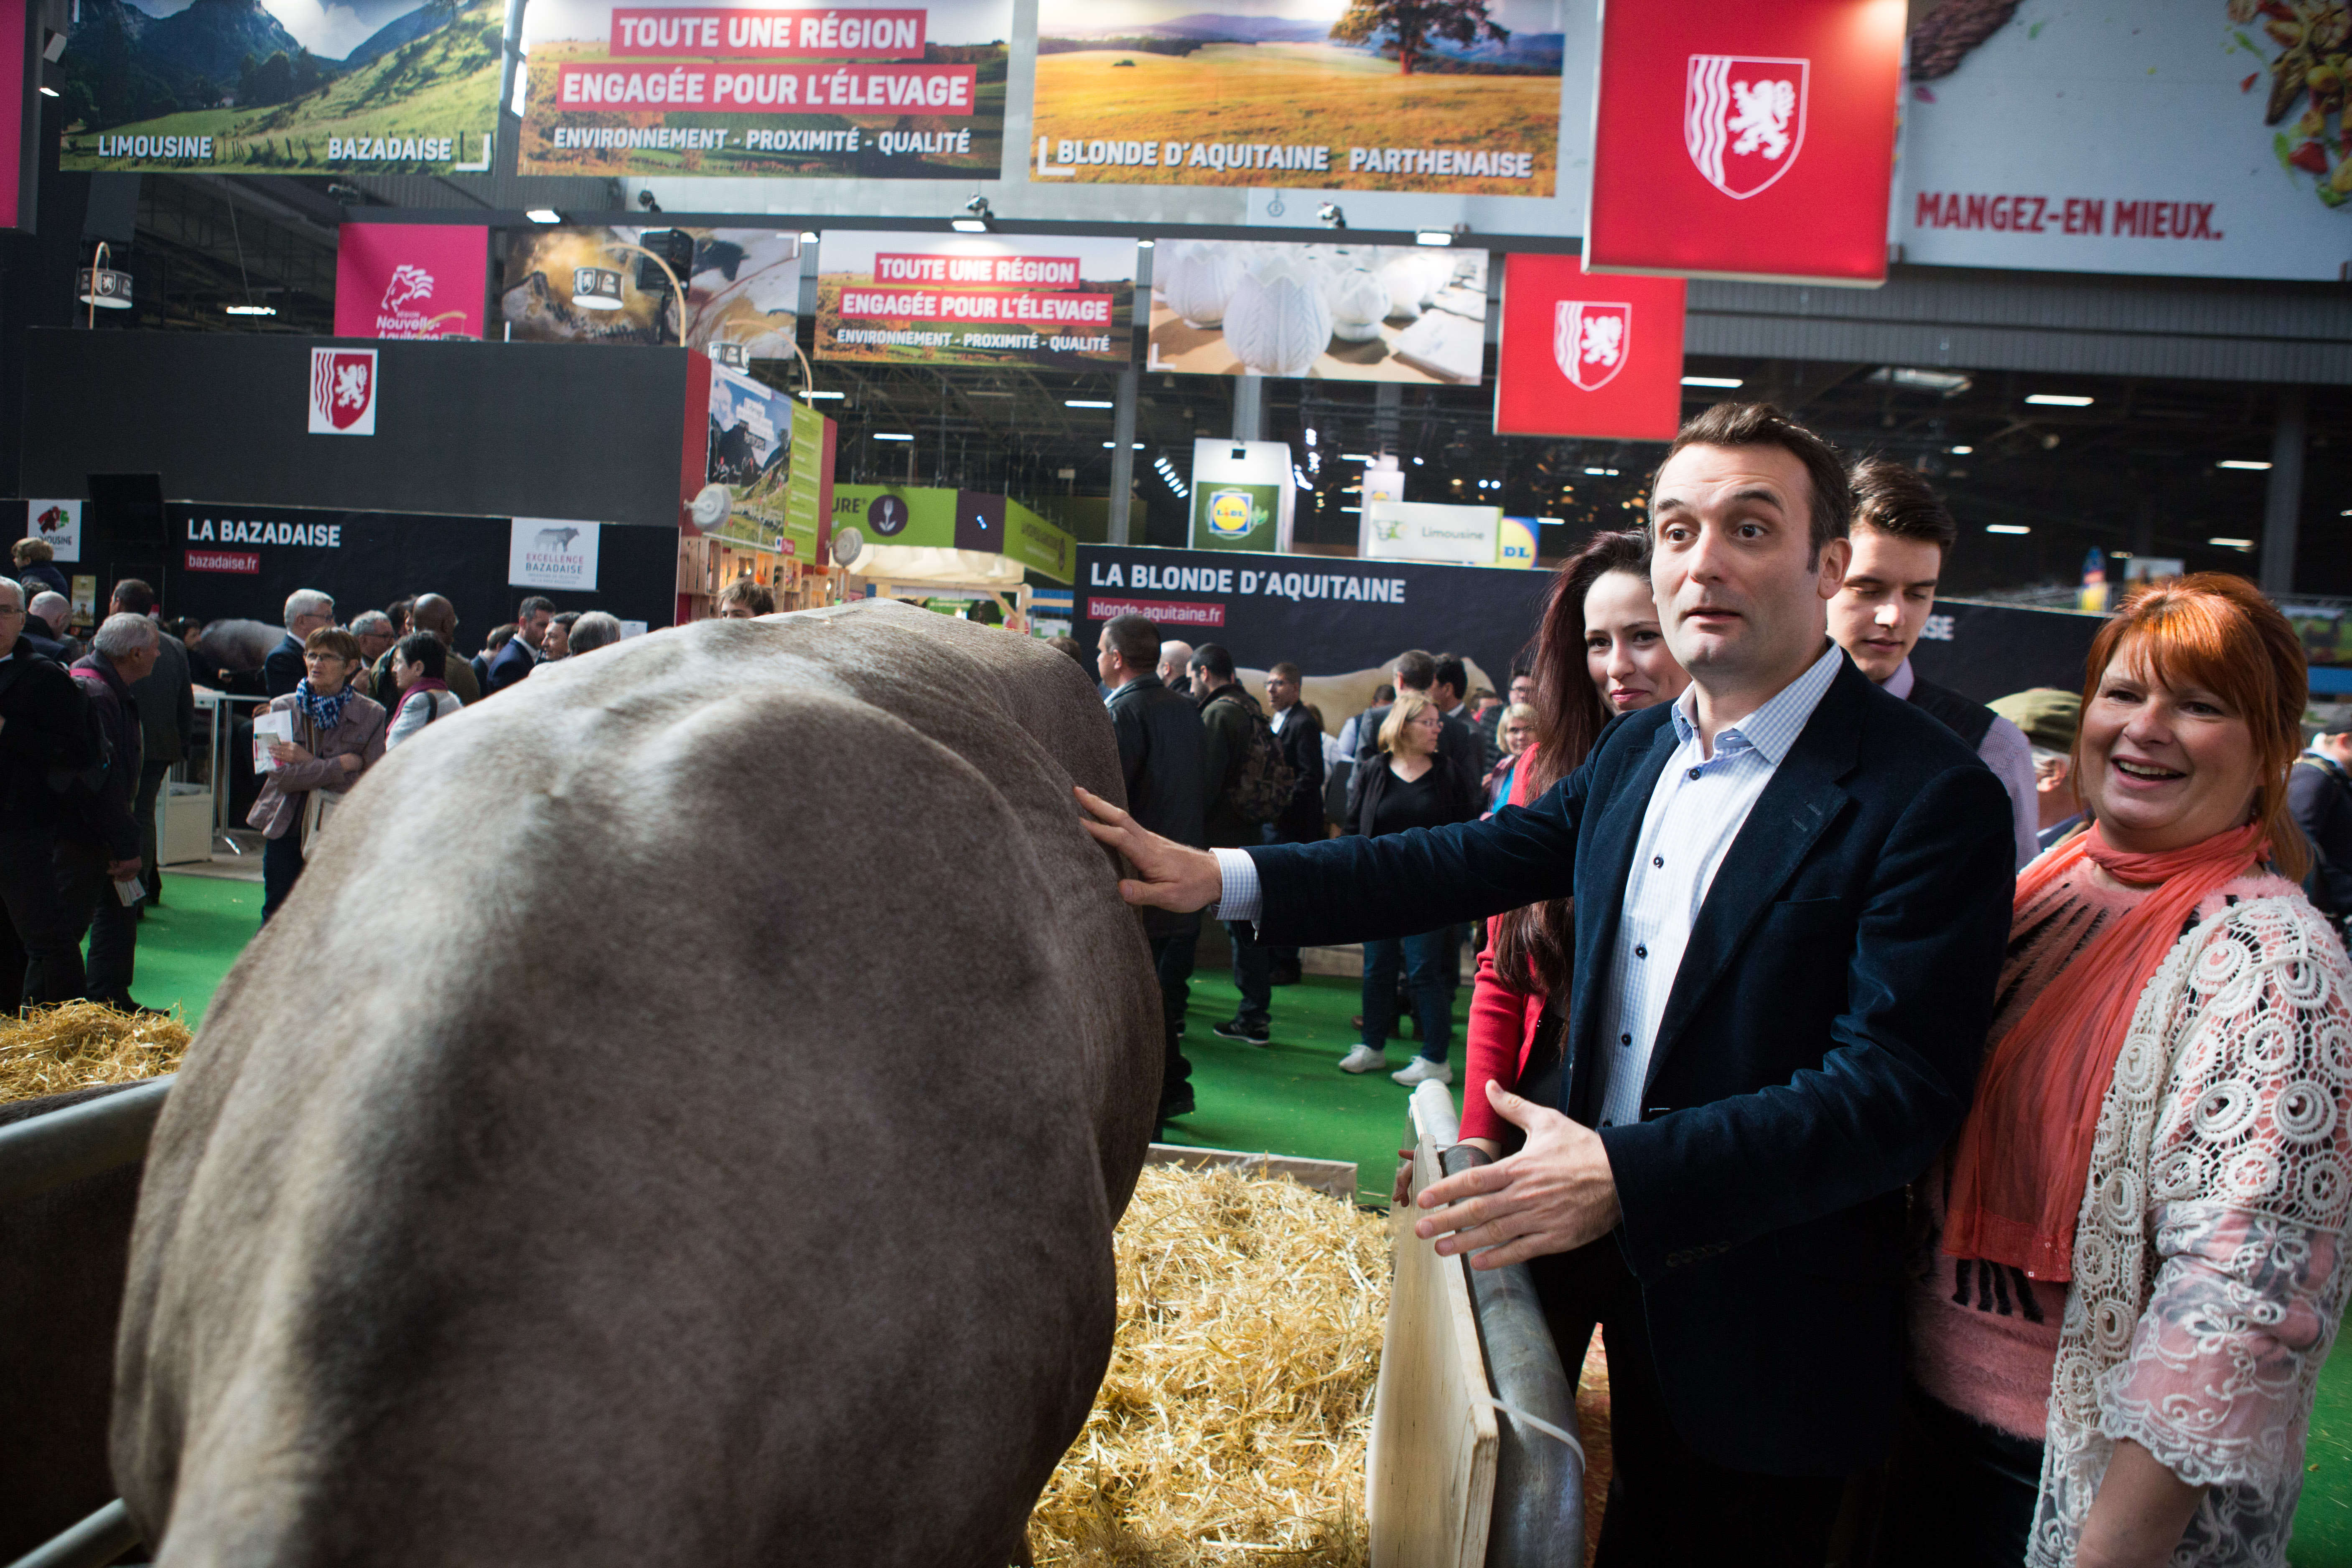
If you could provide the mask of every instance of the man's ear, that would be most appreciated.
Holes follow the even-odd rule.
[[[1853,550],[1850,540],[1837,539],[1823,545],[1820,553],[1817,591],[1821,598],[1826,601],[1836,596],[1850,568]]]

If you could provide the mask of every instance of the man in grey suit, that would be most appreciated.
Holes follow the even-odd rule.
[[[144,905],[162,904],[157,805],[173,766],[186,755],[193,743],[194,712],[192,675],[185,647],[178,637],[163,635],[158,624],[158,656],[151,673],[130,684],[142,731],[142,763],[132,810],[141,830]],[[121,580],[113,590],[109,614],[133,614],[155,619],[157,598],[152,586],[136,578]]]

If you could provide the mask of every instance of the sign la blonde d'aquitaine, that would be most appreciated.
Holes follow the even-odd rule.
[[[1274,186],[1551,196],[1557,185],[1564,33],[1558,0],[1218,0],[1210,11],[1191,0],[1040,0],[1032,178],[1150,184]]]
[[[786,8],[714,5],[607,5],[586,0],[539,0],[526,12],[527,82],[519,167],[523,174],[694,174],[766,177],[994,179],[1001,172],[1011,0],[951,0],[925,6],[845,5]]]

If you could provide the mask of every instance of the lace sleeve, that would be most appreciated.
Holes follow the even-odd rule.
[[[2109,1438],[2135,1440],[2189,1483],[2245,1486],[2276,1498],[2295,1484],[2315,1383],[2345,1305],[2341,1238],[2352,1201],[2352,1031],[2344,955],[2323,928],[2280,900],[2270,901],[2228,924],[2199,953],[2170,1031],[2179,1042],[2146,1168],[2144,1208],[2155,1238],[2154,1275],[2126,1355],[2099,1380],[2100,1426]],[[2114,1174],[2108,1201],[2129,1205],[2128,1171]]]

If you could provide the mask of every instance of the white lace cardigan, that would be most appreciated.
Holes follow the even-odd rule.
[[[2232,885],[2253,894],[2189,930],[2144,990],[2100,1110],[2055,1367],[2029,1568],[2069,1565],[2116,1440],[2136,1440],[2180,1479],[2210,1489],[2169,1563],[2176,1568],[2284,1564],[2315,1383],[2346,1304],[2341,1247],[2352,1195],[2352,975],[2338,939],[2290,883],[2266,876]]]

